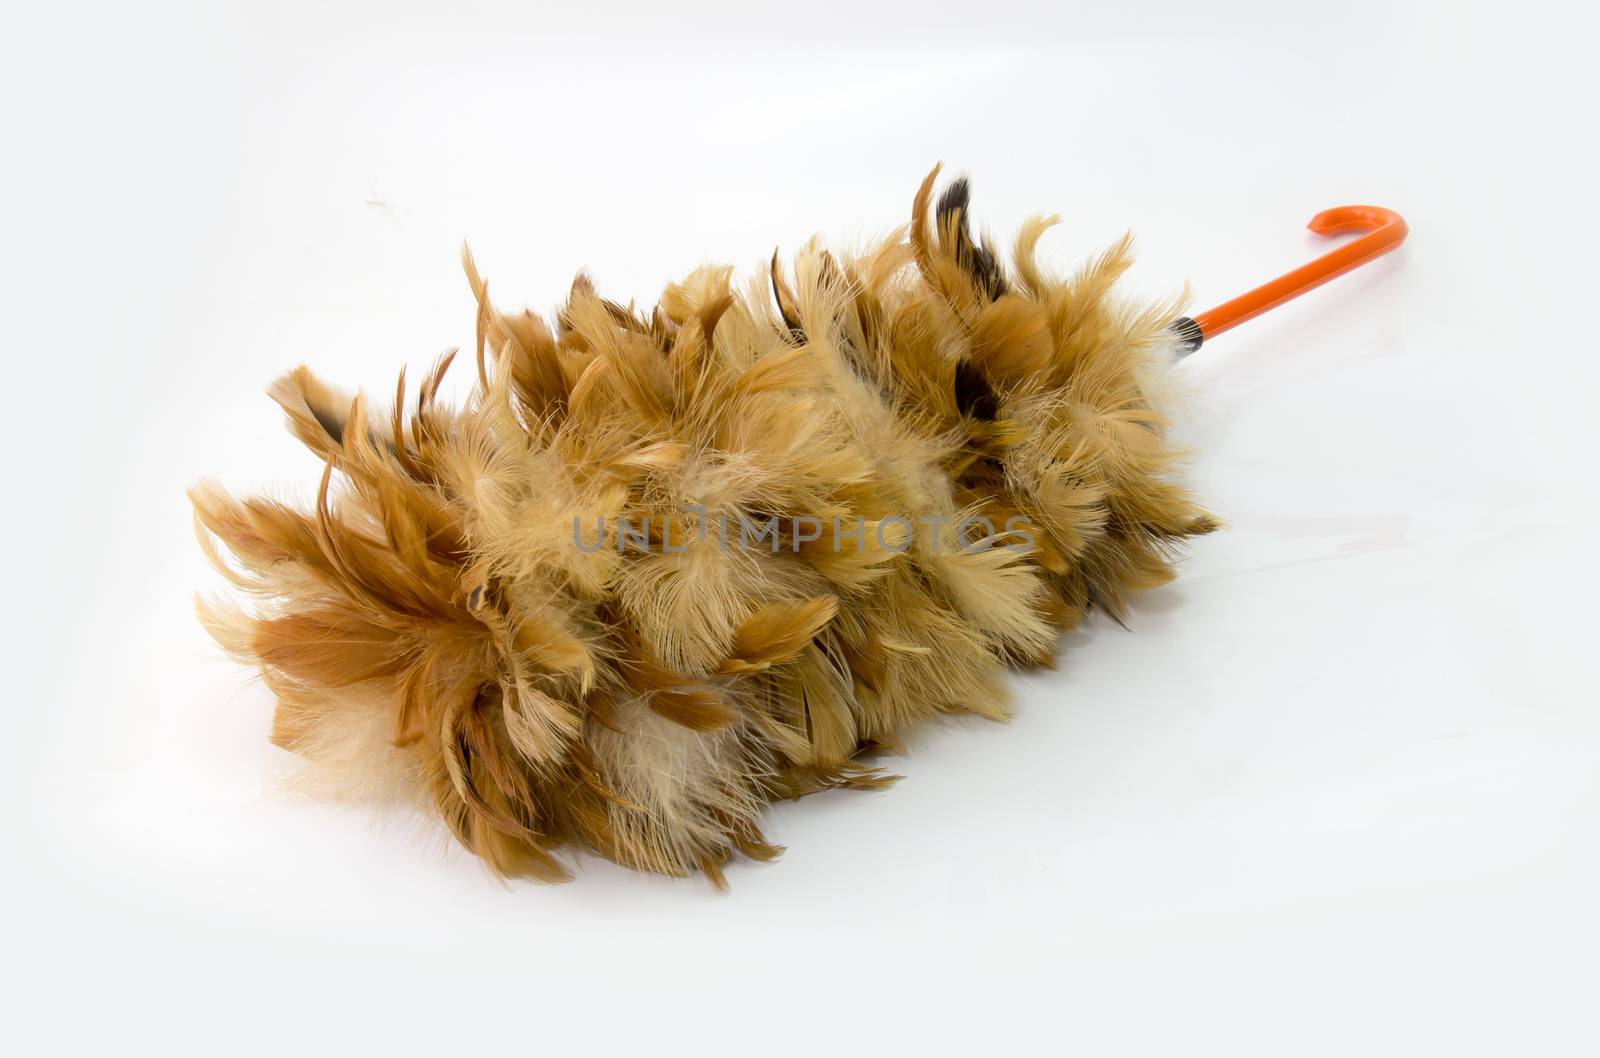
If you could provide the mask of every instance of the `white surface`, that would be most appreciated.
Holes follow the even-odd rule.
[[[1550,5],[1197,4],[1158,7],[1033,5],[685,4],[590,14],[468,4],[447,13],[410,5],[12,9],[1,46],[4,118],[8,662],[1,964],[7,1052],[271,1051],[579,1053],[634,1045],[668,1053],[1061,1052],[1087,1054],[1594,1054],[1597,927],[1595,597],[1592,27]],[[1414,233],[1402,252],[1212,344],[1188,364],[1195,483],[1230,528],[1195,545],[1178,584],[1145,598],[1124,629],[1097,619],[1067,642],[1059,672],[1018,677],[1014,724],[954,724],[925,734],[888,794],[831,794],[773,808],[769,832],[791,848],[777,865],[733,865],[730,896],[588,860],[571,886],[500,885],[411,819],[384,823],[275,795],[267,693],[219,657],[191,618],[191,593],[221,587],[193,548],[182,487],[201,475],[308,496],[318,469],[286,434],[262,386],[302,358],[336,381],[387,391],[396,369],[472,339],[473,307],[455,252],[468,239],[500,300],[550,309],[581,266],[613,297],[643,299],[705,258],[754,265],[816,231],[845,242],[894,226],[934,160],[973,175],[980,219],[1004,236],[1030,211],[1062,212],[1046,252],[1065,268],[1131,225],[1144,248],[1134,288],[1165,292],[1190,279],[1204,308],[1317,253],[1301,224],[1318,209],[1355,200],[1402,210]]]

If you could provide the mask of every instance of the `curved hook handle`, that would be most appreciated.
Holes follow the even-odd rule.
[[[1178,320],[1173,327],[1187,343],[1186,352],[1192,352],[1201,343],[1335,278],[1395,248],[1406,238],[1408,227],[1404,219],[1395,211],[1375,206],[1343,206],[1320,212],[1308,224],[1308,228],[1320,236],[1332,236],[1356,232],[1367,232],[1364,236],[1334,250],[1305,265],[1197,316]]]

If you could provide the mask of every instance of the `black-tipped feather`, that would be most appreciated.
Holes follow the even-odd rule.
[[[951,240],[957,262],[972,278],[977,287],[992,301],[1007,293],[1007,283],[992,247],[986,242],[980,245],[973,241],[968,224],[969,208],[971,191],[969,181],[964,176],[952,182],[940,197],[936,210],[941,238]]]

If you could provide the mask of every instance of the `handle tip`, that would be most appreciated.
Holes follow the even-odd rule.
[[[1307,228],[1318,235],[1331,236],[1349,233],[1378,231],[1386,228],[1393,229],[1395,236],[1392,241],[1395,245],[1404,238],[1409,228],[1401,215],[1384,207],[1359,205],[1333,207],[1316,214],[1308,223]]]

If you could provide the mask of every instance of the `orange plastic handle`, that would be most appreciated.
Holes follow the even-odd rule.
[[[1333,236],[1355,232],[1368,233],[1301,267],[1193,318],[1203,340],[1207,340],[1311,290],[1396,248],[1408,235],[1408,225],[1399,214],[1389,209],[1373,206],[1342,206],[1316,214],[1306,226],[1317,235]]]

